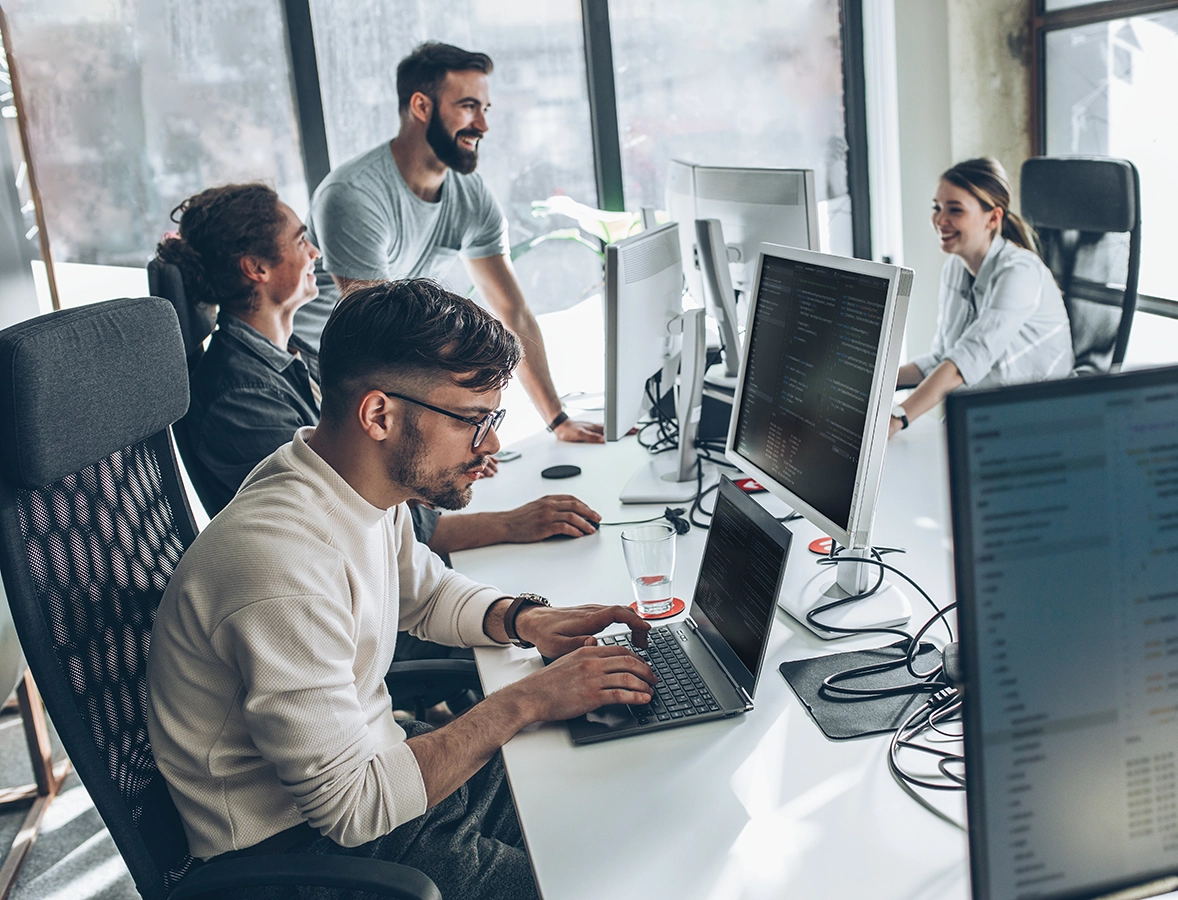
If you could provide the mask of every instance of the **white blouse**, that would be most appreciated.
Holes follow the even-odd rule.
[[[911,360],[926,378],[946,358],[955,362],[967,387],[990,387],[1069,376],[1074,364],[1069,321],[1060,291],[1049,269],[1037,255],[996,235],[976,276],[971,276],[960,257],[952,255],[943,266],[939,291],[937,331],[929,353]]]

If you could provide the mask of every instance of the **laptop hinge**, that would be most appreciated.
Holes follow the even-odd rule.
[[[734,679],[712,648],[707,640],[703,638],[697,624],[689,614],[685,619],[686,624],[700,637],[700,642],[712,657],[732,686],[744,700],[746,712],[752,710],[754,706],[752,699],[745,689]]]

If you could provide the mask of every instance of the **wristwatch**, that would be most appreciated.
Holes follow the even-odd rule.
[[[909,420],[907,416],[905,408],[901,405],[897,404],[892,407],[891,416],[900,420],[902,424],[902,430],[909,428]]]
[[[523,640],[519,637],[515,626],[518,616],[522,609],[529,605],[534,605],[546,607],[551,607],[551,603],[545,598],[537,594],[525,592],[517,595],[504,614],[503,626],[510,643],[522,649],[534,648],[534,644]]]

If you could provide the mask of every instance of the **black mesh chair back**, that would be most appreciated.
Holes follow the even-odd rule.
[[[26,659],[64,746],[145,900],[188,900],[216,896],[224,889],[268,885],[308,885],[413,900],[441,900],[434,882],[414,868],[375,859],[288,854],[223,857],[200,865],[190,856],[179,815],[155,762],[146,727],[146,665],[153,623],[165,586],[196,533],[167,429],[188,409],[188,380],[178,319],[168,301],[153,297],[112,301],[38,317],[0,332],[0,572]]]
[[[214,329],[216,321],[216,307],[191,301],[187,295],[182,274],[179,268],[156,257],[147,266],[149,289],[152,295],[168,300],[176,313],[183,342],[183,351],[190,377],[204,353],[204,342]],[[222,504],[214,480],[196,453],[194,441],[182,420],[172,428],[176,444],[185,468],[202,503],[211,516]]]
[[[184,414],[188,403],[188,385],[179,327],[171,305],[158,298],[113,301],[39,317],[0,332],[0,570],[26,657],[67,752],[92,797],[144,898],[162,898],[192,865],[179,817],[153,758],[146,727],[146,662],[155,612],[168,579],[196,533],[171,447],[167,427]]]
[[[1071,325],[1076,374],[1107,372],[1118,368],[1125,357],[1136,305],[1141,243],[1140,190],[1137,170],[1130,162],[1116,158],[1040,157],[1023,162],[1020,185],[1022,215],[1037,231],[1045,260],[1061,289]]]

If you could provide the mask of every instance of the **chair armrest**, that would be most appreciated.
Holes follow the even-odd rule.
[[[457,691],[465,689],[481,690],[476,664],[471,660],[447,660],[418,660],[392,663],[385,677],[385,682],[391,694],[404,693],[422,689],[433,691]]]
[[[431,879],[415,868],[380,860],[354,857],[291,853],[274,855],[242,856],[205,863],[186,876],[169,896],[169,900],[188,900],[199,897],[216,897],[218,892],[224,889],[279,885],[303,885],[345,889],[378,894],[402,900],[441,900],[441,893]]]

